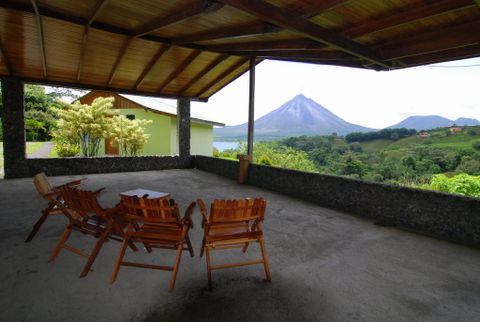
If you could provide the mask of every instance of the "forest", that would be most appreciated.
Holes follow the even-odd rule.
[[[253,158],[255,163],[313,172],[343,176],[362,180],[458,193],[471,196],[480,196],[480,127],[463,127],[461,132],[452,132],[450,128],[439,128],[425,132],[427,136],[419,136],[415,130],[401,129],[390,129],[369,133],[353,133],[343,137],[333,135],[309,137],[309,136],[292,137],[276,141],[255,142],[254,147],[254,154]],[[244,153],[245,145],[240,143],[239,148],[213,153],[218,157],[235,158],[237,153]]]

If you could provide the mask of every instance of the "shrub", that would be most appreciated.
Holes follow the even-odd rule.
[[[58,157],[70,157],[78,155],[80,153],[80,149],[79,145],[73,144],[66,142],[55,142],[55,146],[54,148],[57,153]]]
[[[476,197],[480,197],[480,176],[473,176],[466,174],[460,174],[450,178],[443,174],[438,174],[433,177],[430,184],[425,187],[427,188],[444,192],[458,194],[468,196]]]
[[[480,141],[476,141],[478,142],[473,143],[473,148],[477,150],[480,150]]]

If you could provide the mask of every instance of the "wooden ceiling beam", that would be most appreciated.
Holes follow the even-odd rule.
[[[307,19],[300,17],[292,16],[289,11],[275,6],[262,0],[218,0],[226,4],[253,15],[264,21],[274,24],[278,26],[298,32],[309,38],[324,44],[328,45],[352,55],[376,64],[386,69],[390,69],[389,65],[381,60],[380,56],[366,47],[349,39],[331,32],[331,31],[316,24],[311,22]]]
[[[237,38],[250,37],[279,31],[282,28],[266,23],[260,23],[258,24],[251,24],[232,27],[226,28],[221,28],[210,31],[200,33],[182,37],[172,40],[172,44],[177,44],[175,45],[190,43],[195,43],[195,42],[212,40]]]
[[[159,87],[157,91],[160,92],[172,81],[177,77],[195,60],[202,52],[201,50],[193,50],[181,64],[177,66],[173,72],[167,77]]]
[[[304,63],[322,65],[339,66],[343,67],[360,68],[364,69],[367,68],[378,70],[377,66],[366,66],[359,61],[355,60],[341,60],[337,61],[331,60],[313,59],[303,58],[294,58],[296,59],[290,58],[270,57],[269,60],[283,61],[287,62]]]
[[[191,86],[197,82],[223,61],[229,57],[228,55],[223,54],[221,55],[220,55],[204,68],[194,77],[179,91],[180,95],[184,95],[184,94]]]
[[[463,59],[478,57],[480,56],[480,44],[475,45],[464,47],[451,49],[449,50],[432,53],[421,55],[409,57],[402,59],[402,61],[405,65],[405,67],[410,67],[436,63],[446,62],[449,61]]]
[[[243,57],[236,63],[224,71],[218,76],[201,89],[196,95],[193,96],[198,97],[199,97],[210,89],[219,82],[239,68],[248,62],[251,59],[248,57]]]
[[[454,1],[448,0],[439,0],[426,4],[421,3],[402,10],[396,10],[368,19],[364,22],[339,32],[341,34],[349,38],[356,38],[368,34],[420,20],[468,7],[474,6],[471,0],[458,0]]]
[[[224,5],[213,1],[203,0],[177,11],[165,17],[162,17],[152,22],[145,26],[140,28],[133,33],[133,37],[141,37],[154,32],[162,28],[178,23],[195,16],[201,14],[212,12],[218,10]]]
[[[135,83],[134,88],[136,91],[140,87],[146,77],[158,62],[163,55],[172,47],[168,45],[161,47],[152,58],[145,68],[144,69],[139,77]]]
[[[231,52],[228,54],[235,55],[241,55],[253,57],[266,58],[288,58],[293,59],[297,58],[301,59],[322,60],[340,60],[357,61],[361,61],[347,54],[330,51],[312,51],[304,52],[306,51],[280,50],[276,50],[274,51],[253,51]]]
[[[4,47],[0,38],[0,54],[3,58],[4,64],[8,72],[9,76],[12,76],[13,74],[13,69],[11,64],[8,58]]]
[[[91,16],[84,29],[84,33],[82,38],[81,51],[79,60],[77,68],[77,81],[79,81],[81,77],[81,73],[83,65],[86,50],[89,31],[89,29],[92,24],[98,16],[102,10],[103,10],[110,0],[98,0],[94,10]]]
[[[122,47],[118,56],[115,62],[108,79],[107,85],[110,86],[117,71],[119,66],[121,63],[131,43],[134,39],[134,37],[129,37],[126,41]]]
[[[259,51],[266,50],[264,51],[277,50],[316,50],[324,48],[326,46],[317,42],[306,39],[294,39],[292,40],[280,40],[261,42],[235,43],[202,46],[202,48],[209,51],[220,52],[243,51],[248,51],[255,50]]]
[[[31,0],[31,3],[36,16],[38,32],[39,39],[41,50],[41,57],[43,70],[43,74],[44,78],[47,78],[47,68],[46,53],[45,48],[44,33],[42,20],[42,16],[41,16],[37,5],[36,0]]]
[[[420,34],[393,42],[391,42],[381,46],[377,46],[376,49],[381,52],[385,60],[390,60],[401,59],[405,57],[415,56],[419,55],[426,54],[473,45],[480,43],[480,21],[473,21],[475,22],[466,23],[457,26],[440,29]]]

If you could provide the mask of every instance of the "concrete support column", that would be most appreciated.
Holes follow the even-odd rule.
[[[180,157],[189,157],[190,155],[190,102],[190,98],[178,98],[177,101],[177,128],[178,148],[178,152]]]
[[[15,178],[27,176],[26,146],[25,137],[24,102],[24,83],[19,79],[11,77],[6,77],[1,79],[3,106],[2,114],[3,130],[3,144],[4,164],[5,178]]]

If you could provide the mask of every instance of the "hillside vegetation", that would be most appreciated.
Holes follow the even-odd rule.
[[[273,142],[263,142],[255,143],[254,150],[254,162],[263,164],[350,177],[365,180],[418,187],[429,188],[432,180],[436,175],[443,174],[448,178],[461,175],[480,176],[480,126],[462,127],[460,132],[454,133],[448,128],[440,128],[424,132],[422,138],[416,131],[410,132],[406,129],[384,130],[373,133],[362,133],[357,136],[354,132],[344,138],[336,136],[293,137]],[[237,153],[241,153],[242,148],[235,150],[228,150],[220,153],[216,150],[216,156],[234,157]],[[354,139],[360,137],[360,142]],[[473,180],[479,180],[479,176]]]

